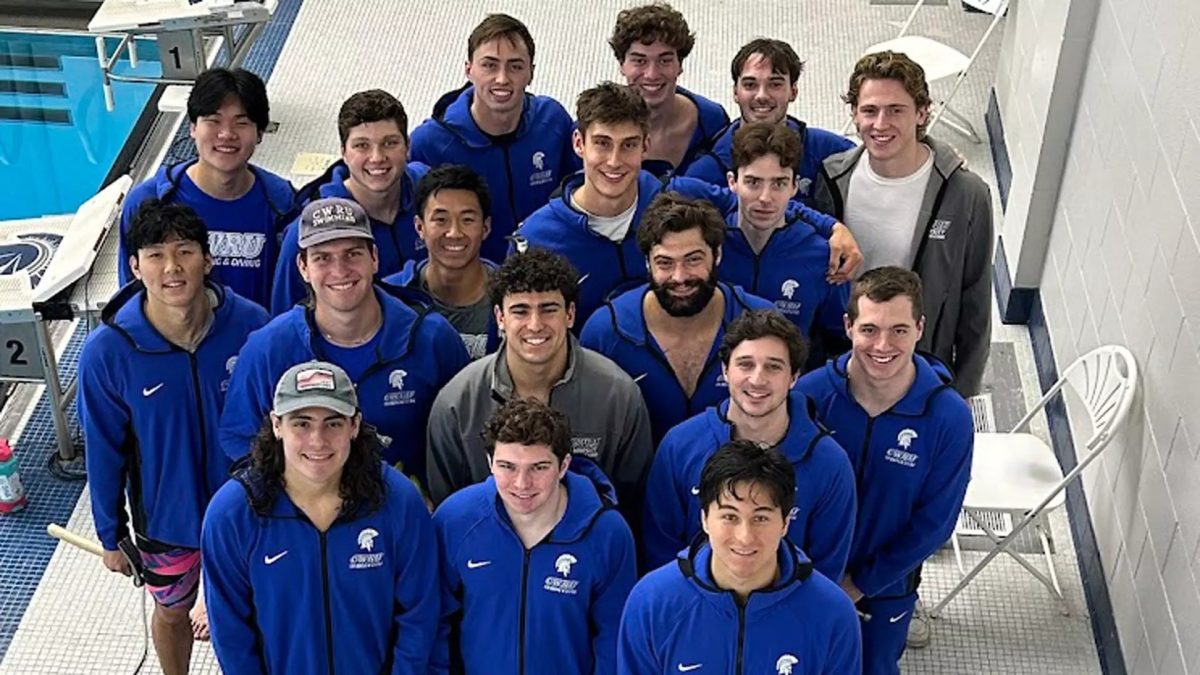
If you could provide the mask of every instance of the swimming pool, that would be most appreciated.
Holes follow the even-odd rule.
[[[5,198],[0,199],[0,221],[73,212],[102,186],[156,89],[154,84],[114,82],[115,111],[106,111],[94,36],[84,34],[16,32],[0,31],[0,183]],[[138,67],[132,70],[127,59],[116,65],[114,72],[154,77],[162,74],[156,48],[152,41],[139,41]],[[109,40],[109,54],[116,48],[117,40]]]

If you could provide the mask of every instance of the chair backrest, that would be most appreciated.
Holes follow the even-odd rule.
[[[1138,367],[1132,354],[1127,348],[1117,345],[1104,345],[1079,357],[1066,368],[1058,380],[1013,430],[1023,429],[1036,413],[1066,386],[1070,387],[1084,404],[1092,426],[1092,433],[1084,445],[1088,454],[1098,454],[1124,422],[1132,405],[1138,382]],[[1091,456],[1079,457],[1079,464],[1089,463]]]

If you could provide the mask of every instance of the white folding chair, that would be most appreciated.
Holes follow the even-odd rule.
[[[982,143],[981,138],[969,120],[952,108],[950,104],[960,88],[970,69],[1007,10],[1009,0],[1000,3],[989,26],[969,56],[953,47],[924,36],[907,34],[925,0],[917,0],[896,38],[875,44],[864,51],[863,55],[884,51],[904,53],[923,68],[926,81],[932,89],[934,83],[952,77],[956,77],[949,94],[934,107],[926,130],[928,134],[940,121],[969,138],[973,143]],[[852,122],[843,129],[843,134],[849,133]]]
[[[934,617],[1001,553],[1007,553],[1042,583],[1059,602],[1065,615],[1068,609],[1055,573],[1044,530],[1038,528],[1049,571],[1049,577],[1010,547],[1023,530],[1032,524],[1041,524],[1046,513],[1064,505],[1066,489],[1107,447],[1126,419],[1137,388],[1137,365],[1130,351],[1122,346],[1109,345],[1100,347],[1080,357],[1068,366],[1059,379],[1009,433],[976,433],[972,472],[963,507],[964,513],[997,512],[1008,513],[1016,523],[1003,538],[982,518],[972,518],[993,542],[990,550],[929,613]],[[1087,410],[1092,429],[1075,466],[1064,475],[1052,448],[1031,434],[1022,432],[1038,412],[1069,384]]]

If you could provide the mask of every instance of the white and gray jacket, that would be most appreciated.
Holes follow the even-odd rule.
[[[976,395],[980,389],[984,368],[990,349],[990,329],[992,286],[992,247],[994,239],[990,190],[981,178],[965,169],[962,158],[948,145],[927,136],[923,141],[934,151],[934,164],[914,230],[912,250],[916,252],[912,268],[923,281],[926,322],[924,335],[917,348],[932,353],[953,368],[956,389],[965,396]],[[843,220],[852,172],[864,151],[862,146],[825,158],[815,196],[815,207]],[[853,233],[856,224],[846,223]]]

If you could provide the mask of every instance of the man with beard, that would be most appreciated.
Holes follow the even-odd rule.
[[[620,295],[595,312],[584,327],[581,344],[609,357],[630,375],[642,390],[651,418],[652,435],[657,443],[672,426],[727,397],[727,379],[717,366],[717,352],[727,326],[746,310],[773,308],[771,303],[731,285],[717,283],[716,272],[726,228],[719,212],[710,204],[667,192],[658,195],[645,211],[636,239],[650,269],[650,281]]]
[[[789,515],[788,539],[811,559],[815,570],[836,582],[841,579],[853,535],[856,506],[855,477],[845,450],[815,421],[815,407],[806,396],[789,394],[806,359],[806,345],[797,327],[778,312],[754,310],[743,314],[729,325],[719,351],[723,373],[729,384],[729,399],[671,429],[659,447],[648,479],[642,541],[644,566],[651,570],[671,561],[701,530],[695,515],[700,510],[699,487],[702,468],[719,447],[738,439],[777,449],[794,469],[797,487],[795,504]]]

